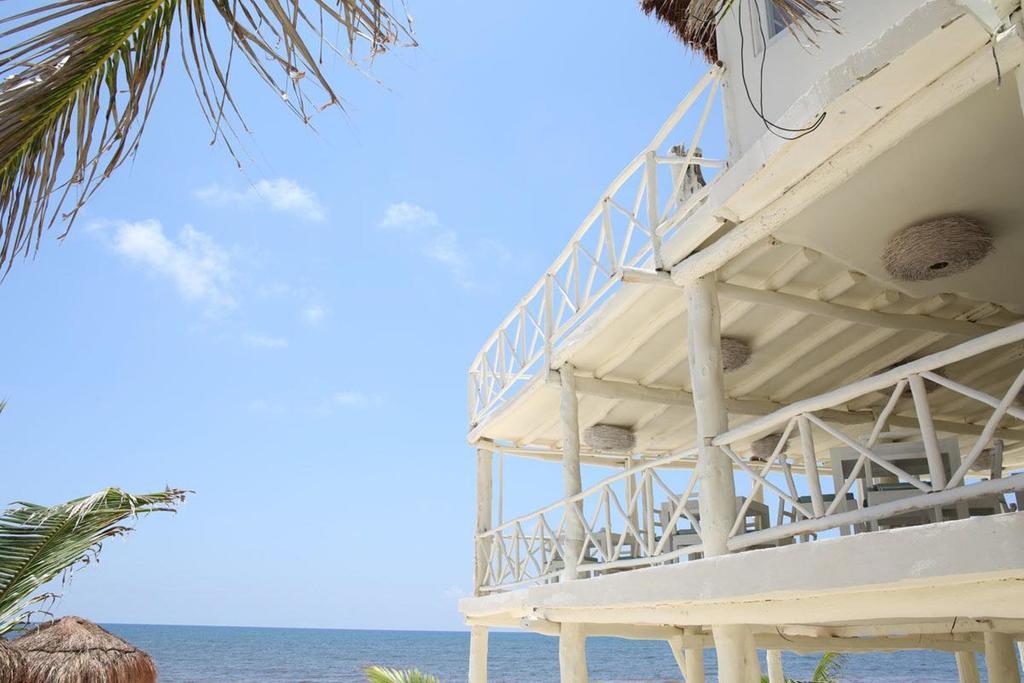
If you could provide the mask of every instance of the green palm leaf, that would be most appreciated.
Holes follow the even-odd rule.
[[[417,669],[405,670],[394,669],[380,666],[371,666],[364,669],[369,683],[440,683],[440,679],[434,676],[423,673]]]
[[[304,122],[321,109],[341,102],[321,68],[326,50],[352,62],[359,44],[370,58],[411,34],[409,18],[399,20],[377,0],[53,0],[0,21],[0,185],[0,272],[7,273],[16,255],[29,255],[37,249],[43,233],[62,217],[68,223],[62,238],[82,206],[111,173],[136,151],[174,44],[215,139],[226,143],[233,156],[237,132],[245,128],[228,83],[240,55]],[[346,45],[336,46],[326,37],[339,27],[346,33]]]
[[[49,507],[21,502],[0,514],[0,636],[21,624],[30,613],[32,606],[53,598],[53,594],[36,594],[40,588],[64,572],[95,560],[104,540],[130,532],[130,528],[121,524],[127,519],[151,512],[172,511],[184,498],[186,492],[174,489],[148,495],[132,495],[115,488],[110,488],[86,497]]]

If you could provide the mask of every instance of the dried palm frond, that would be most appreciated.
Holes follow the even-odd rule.
[[[705,57],[712,64],[719,59],[714,31],[738,0],[640,0],[641,9],[648,15],[653,15],[669,26],[682,42]],[[815,34],[824,28],[837,29],[836,17],[840,7],[838,0],[770,0],[778,12],[785,18],[791,32],[813,42]]]
[[[212,128],[214,139],[226,142],[231,153],[234,131],[245,126],[228,84],[237,52],[305,123],[318,110],[341,102],[321,68],[325,49],[355,61],[358,46],[365,46],[365,56],[372,57],[406,38],[411,42],[410,18],[397,18],[378,0],[53,0],[0,21],[0,211],[0,272],[6,275],[16,255],[28,255],[38,248],[42,234],[61,218],[67,222],[63,238],[83,204],[115,169],[136,152],[175,41],[203,113]],[[344,29],[348,44],[335,47],[326,36],[336,26]],[[320,92],[315,103],[306,89]]]
[[[95,558],[103,541],[126,533],[132,530],[123,524],[124,520],[152,512],[171,511],[184,499],[186,491],[173,489],[146,495],[133,495],[111,487],[86,497],[53,506],[19,503],[0,514],[0,636],[21,625],[32,610],[32,606],[53,599],[53,594],[36,594],[42,586],[66,571],[90,562]]]

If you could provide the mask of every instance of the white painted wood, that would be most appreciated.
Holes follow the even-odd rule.
[[[793,403],[771,415],[751,421],[722,434],[714,439],[715,445],[728,444],[769,432],[776,427],[803,413],[809,413],[839,405],[868,393],[882,390],[895,385],[899,380],[920,372],[941,367],[1024,339],[1024,323],[1017,323],[1002,329],[962,343],[951,348],[905,364],[891,370],[839,388],[816,397]]]
[[[683,634],[680,632],[670,637],[667,641],[680,672],[685,678],[686,674],[686,666],[684,650]]]
[[[769,683],[786,683],[782,661],[782,653],[780,650],[768,649],[766,653],[767,672]]]
[[[487,626],[472,624],[470,634],[469,683],[487,683],[488,675],[488,640],[489,630]]]
[[[582,487],[580,464],[580,432],[578,399],[576,391],[574,367],[567,364],[560,369],[561,385],[560,417],[562,426],[563,478],[565,497],[571,499],[581,493]],[[578,578],[577,562],[583,547],[583,526],[578,514],[572,514],[567,506],[565,514],[564,569],[562,578],[569,580]],[[582,503],[576,499],[566,504],[571,505],[582,513]]]
[[[959,683],[981,683],[975,652],[957,652],[955,655],[959,679]]]
[[[476,496],[477,500],[476,521],[476,528],[475,579],[475,594],[480,595],[479,589],[485,583],[484,578],[486,572],[492,539],[483,537],[492,527],[492,477],[493,469],[492,454],[490,450],[477,449]]]
[[[921,315],[899,314],[868,310],[798,296],[781,292],[764,290],[723,282],[718,285],[718,295],[759,304],[790,309],[798,312],[846,321],[857,324],[883,328],[922,331],[972,337],[994,331],[999,328],[966,321],[935,318]]]
[[[912,395],[920,428],[920,433],[925,449],[932,487],[935,491],[946,487],[947,479],[927,397],[924,382],[920,375],[909,375],[908,380]]]
[[[728,428],[720,345],[720,314],[713,275],[694,281],[686,290],[688,318],[688,351],[694,407],[697,419],[697,428],[700,454],[696,471],[701,484],[699,489],[702,538],[707,554],[713,556],[728,553],[728,537],[735,514],[735,488],[730,460],[721,450],[712,446],[709,439]]]
[[[753,635],[749,627],[742,625],[717,625],[712,627],[718,663],[719,680],[723,682],[748,683],[760,683],[761,671]]]
[[[685,651],[686,662],[686,669],[684,673],[686,683],[705,683],[704,649],[690,648]]]
[[[577,623],[561,623],[559,638],[559,651],[560,679],[561,683],[587,683],[588,677],[584,627]]]
[[[801,448],[807,482],[811,498],[812,508],[815,517],[821,517],[826,513],[821,489],[821,485],[811,427],[806,416],[802,415],[797,418],[801,441]]]
[[[1018,659],[1013,637],[1009,634],[994,632],[984,632],[984,640],[985,660],[989,683],[1021,683]]]

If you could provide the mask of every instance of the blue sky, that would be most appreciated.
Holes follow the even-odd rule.
[[[420,47],[382,56],[371,69],[378,82],[340,66],[329,70],[348,107],[323,113],[306,129],[258,82],[241,76],[234,85],[252,131],[243,172],[211,137],[176,64],[164,84],[138,157],[103,187],[63,244],[48,234],[38,258],[18,265],[0,288],[4,325],[0,395],[10,404],[0,419],[0,499],[55,503],[113,485],[140,492],[172,485],[196,491],[178,515],[145,519],[132,537],[106,544],[100,564],[78,573],[56,609],[107,622],[387,628],[459,628],[456,599],[471,588],[474,458],[465,441],[465,371],[482,342],[550,262],[611,178],[645,143],[706,67],[628,1],[517,4],[512,15],[503,4],[410,1]],[[558,466],[517,464],[509,469],[509,510],[524,512],[560,495]],[[526,495],[516,481],[536,481]]]

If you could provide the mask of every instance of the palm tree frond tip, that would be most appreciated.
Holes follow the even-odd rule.
[[[0,20],[4,46],[0,48],[0,273],[7,274],[16,256],[29,256],[37,250],[43,234],[60,220],[65,223],[63,238],[84,204],[117,167],[136,152],[172,51],[177,51],[215,140],[223,141],[236,159],[234,144],[245,123],[228,83],[239,54],[304,122],[319,110],[341,101],[322,69],[325,53],[335,53],[350,64],[360,57],[371,58],[399,43],[413,44],[410,18],[392,13],[379,0],[52,0]],[[345,44],[337,47],[328,38],[336,27],[344,30]]]

